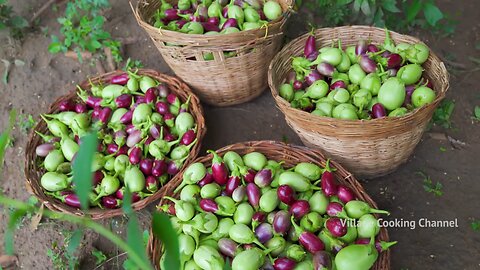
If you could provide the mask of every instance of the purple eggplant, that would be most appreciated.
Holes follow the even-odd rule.
[[[317,65],[317,70],[321,75],[329,77],[332,77],[335,71],[335,67],[330,64],[326,62],[323,62]]]
[[[248,169],[247,173],[244,176],[244,180],[248,183],[253,183],[255,178],[256,172],[256,171],[252,169]]]
[[[156,177],[159,177],[168,171],[168,165],[166,161],[164,160],[155,160],[153,163],[153,168],[152,166],[151,174]]]
[[[303,83],[300,81],[296,80],[293,84],[293,88],[296,90],[299,90],[303,88]]]
[[[381,103],[377,103],[372,106],[372,117],[375,118],[381,118],[386,117],[386,111],[384,107]]]
[[[321,239],[316,236],[316,235],[301,228],[295,223],[294,218],[292,215],[291,219],[291,223],[295,229],[296,233],[299,237],[299,241],[302,246],[309,252],[314,255],[317,252],[325,250],[325,246]]]
[[[128,94],[123,94],[115,98],[115,102],[118,108],[128,108],[131,106],[132,102],[132,96]]]
[[[311,32],[306,41],[304,49],[304,57],[306,57],[306,58],[316,51],[316,48],[315,37],[313,33],[314,32]]]
[[[206,32],[220,32],[220,28],[219,28],[218,24],[214,24],[209,22],[203,22],[201,23],[203,27]]]
[[[271,225],[268,223],[263,223],[256,227],[255,230],[255,235],[258,240],[263,244],[269,241],[273,236],[273,232],[272,225]]]
[[[277,195],[280,201],[288,205],[290,205],[294,203],[295,201],[295,190],[291,187],[288,185],[282,185],[277,188]]]
[[[46,157],[49,153],[55,149],[55,147],[54,145],[49,143],[45,143],[45,144],[38,145],[36,148],[36,155],[40,157]]]
[[[206,185],[214,182],[213,175],[211,173],[207,172],[205,175],[198,183],[199,186],[202,187]]]
[[[223,161],[223,160],[216,152],[212,150],[208,150],[207,152],[212,154],[213,155],[211,168],[212,168],[212,174],[215,181],[216,182],[220,185],[224,185],[227,183],[228,179],[228,171],[226,166]]]
[[[89,106],[91,108],[96,108],[101,106],[102,98],[98,97],[89,96],[86,100],[85,102],[87,106]]]
[[[276,213],[275,213],[273,221],[273,228],[276,234],[284,234],[288,232],[291,226],[291,222],[290,220],[291,214],[284,210],[281,210]]]
[[[147,90],[145,93],[145,102],[148,103],[152,103],[156,102],[158,94],[156,93],[158,92],[157,88],[153,87],[152,87],[148,89]]]
[[[156,111],[162,115],[164,115],[169,112],[169,107],[167,103],[162,101],[160,101],[155,104]]]
[[[332,269],[332,259],[331,254],[325,251],[319,251],[313,254],[313,260],[314,270],[325,270]]]
[[[58,109],[60,112],[69,111],[74,111],[75,107],[75,104],[70,100],[62,100],[59,104]]]
[[[259,188],[263,188],[269,186],[272,181],[272,171],[269,169],[261,169],[263,170],[258,171],[255,176],[254,178],[254,182]]]
[[[360,58],[359,63],[361,68],[367,73],[371,73],[376,72],[377,69],[376,62],[371,59],[366,55],[362,55]]]
[[[330,85],[330,90],[333,90],[337,88],[342,88],[346,89],[347,87],[346,83],[342,80],[337,80],[339,81],[336,81]]]
[[[75,112],[80,114],[81,113],[86,113],[88,110],[85,104],[80,103],[76,103],[78,104],[75,104],[74,112],[75,110]]]
[[[180,142],[181,145],[189,145],[195,140],[196,136],[196,134],[194,130],[190,129],[182,135]]]
[[[338,186],[335,180],[335,177],[332,172],[331,172],[327,170],[327,171],[324,172],[321,177],[321,187],[324,193],[327,197],[330,197],[337,194],[338,190]]]
[[[227,182],[225,187],[225,191],[228,196],[232,196],[233,193],[236,188],[240,186],[241,182],[241,181],[240,177],[233,175],[231,176],[230,176]]]
[[[122,202],[121,200],[111,195],[107,196],[102,197],[102,205],[106,208],[111,209],[115,209],[120,207]]]
[[[130,124],[132,120],[133,116],[133,111],[131,110],[129,111],[127,111],[120,119],[120,123],[125,124]]]
[[[275,270],[292,270],[295,268],[296,264],[297,263],[293,260],[289,258],[285,257],[280,257],[276,259],[273,266]]]
[[[253,183],[249,183],[247,186],[247,197],[249,201],[249,202],[254,208],[258,208],[261,194],[260,189]]]
[[[312,85],[315,81],[322,80],[323,78],[323,76],[316,70],[311,70],[309,74],[306,76],[305,77],[305,81],[308,86]]]
[[[394,54],[390,54],[387,58],[387,67],[388,69],[395,68],[399,67],[401,64],[403,60],[401,56],[399,54],[393,53]]]
[[[138,147],[132,147],[129,154],[129,160],[131,164],[136,165],[140,163],[142,155],[142,149]]]
[[[152,170],[154,162],[152,159],[148,158],[144,159],[142,159],[139,164],[140,169],[145,176],[148,176],[152,174]]]
[[[331,234],[335,237],[340,237],[344,236],[347,232],[347,227],[345,222],[341,222],[343,221],[339,218],[335,217],[331,217],[330,219],[329,217],[325,223],[325,226]]]
[[[355,48],[355,54],[358,55],[364,55],[366,53],[367,49],[367,45],[365,40],[360,40],[357,44]]]
[[[367,47],[366,51],[368,52],[375,53],[379,51],[379,50],[377,46],[373,44],[369,44]]]
[[[310,205],[308,201],[304,200],[296,200],[290,207],[290,212],[293,216],[295,219],[299,219],[310,212]]]
[[[236,19],[234,18],[230,18],[226,20],[226,21],[222,26],[222,30],[230,27],[238,27],[238,24]]]
[[[129,79],[129,75],[125,73],[118,75],[112,77],[110,81],[111,84],[126,85]]]
[[[354,200],[356,196],[355,195],[353,191],[348,187],[341,185],[339,185],[337,195],[340,200],[345,204],[352,200]]]

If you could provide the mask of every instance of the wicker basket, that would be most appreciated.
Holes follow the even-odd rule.
[[[268,27],[223,35],[206,35],[188,34],[156,28],[149,23],[154,13],[159,7],[161,2],[154,0],[141,0],[137,4],[134,14],[138,23],[149,35],[164,59],[176,75],[188,83],[204,102],[217,106],[228,106],[249,101],[260,95],[267,86],[267,73],[268,65],[271,60],[280,49],[283,42],[283,29],[289,15],[293,0],[278,0],[284,12],[282,17],[269,23]],[[208,53],[212,53],[214,59],[206,62],[202,56]],[[235,52],[236,56],[226,58],[223,52]]]
[[[291,167],[300,162],[310,162],[324,167],[326,163],[327,159],[320,151],[307,149],[306,147],[290,145],[273,141],[252,141],[250,142],[238,143],[221,148],[216,152],[221,156],[228,151],[234,151],[242,155],[255,151],[265,154],[268,159],[279,161],[285,161],[284,166]],[[338,182],[351,188],[354,192],[358,199],[369,203],[372,207],[377,208],[376,203],[370,198],[361,185],[351,174],[335,161],[330,161],[331,168],[336,168],[334,174]],[[159,263],[161,256],[161,244],[159,240],[155,238],[151,231],[147,248],[147,252],[157,270],[160,269]],[[388,250],[380,254],[380,255],[372,270],[390,270],[390,251]],[[174,195],[173,191],[181,182],[181,178],[176,178],[175,181],[171,181],[166,187],[165,194],[178,198],[179,193]],[[193,162],[202,162],[207,166],[211,166],[212,154],[198,158]],[[388,231],[382,226],[378,238],[383,241],[389,241]],[[160,206],[164,203],[169,203],[165,200],[160,200]]]
[[[396,169],[407,160],[420,140],[425,129],[440,101],[444,98],[449,86],[449,75],[443,63],[432,51],[424,65],[424,76],[432,82],[437,95],[433,103],[422,107],[404,116],[397,118],[385,118],[369,120],[341,120],[333,118],[316,116],[291,107],[289,103],[280,96],[278,90],[291,68],[291,57],[302,55],[307,35],[303,35],[286,45],[271,62],[268,77],[270,88],[278,107],[284,113],[287,122],[299,136],[305,145],[322,149],[326,154],[339,162],[358,177],[371,178],[388,174]],[[365,26],[344,26],[346,27],[326,28],[315,30],[317,48],[331,45],[333,41],[341,39],[343,46],[355,45],[359,39],[371,40],[376,43],[383,43],[385,36],[385,29]],[[413,37],[390,32],[392,39],[396,42],[417,43],[421,41]]]
[[[94,219],[102,219],[122,215],[122,209],[104,209],[94,208],[90,209],[86,212],[66,205],[58,200],[46,195],[43,189],[40,185],[40,179],[44,172],[44,169],[39,168],[35,151],[36,147],[43,142],[42,138],[35,133],[35,131],[46,133],[48,130],[45,121],[40,121],[31,133],[26,148],[25,172],[27,189],[50,209],[56,211],[68,213],[76,215],[87,215]],[[184,168],[194,159],[197,157],[201,147],[201,142],[206,132],[205,121],[203,115],[203,111],[198,98],[194,95],[186,84],[176,78],[159,73],[157,71],[146,69],[140,69],[137,74],[142,75],[147,75],[167,85],[171,91],[178,95],[181,100],[186,100],[190,95],[190,112],[193,116],[197,125],[197,143],[191,150],[190,155],[185,162]],[[94,83],[105,82],[109,82],[112,77],[124,73],[123,71],[115,71],[92,78],[81,83],[82,89],[90,89],[90,81]],[[139,210],[151,203],[158,200],[164,194],[165,186],[152,195],[132,204],[133,210]],[[59,98],[50,106],[48,113],[54,113],[58,112],[58,107],[61,101],[65,100],[78,99],[76,90],[74,88],[70,93]],[[175,182],[180,181],[180,172],[169,181]]]

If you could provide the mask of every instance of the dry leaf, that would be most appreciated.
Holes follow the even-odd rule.
[[[3,268],[11,267],[17,265],[18,260],[16,256],[4,255],[0,255],[0,266]]]
[[[32,232],[35,231],[40,223],[43,216],[44,204],[42,203],[39,210],[36,215],[31,218],[30,228]]]

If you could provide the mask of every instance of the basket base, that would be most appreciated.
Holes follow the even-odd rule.
[[[401,165],[406,162],[420,140],[426,127],[418,126],[404,133],[388,137],[378,140],[373,144],[369,138],[342,138],[330,136],[309,130],[303,129],[287,118],[287,122],[291,128],[295,131],[306,146],[319,149],[341,164],[358,178],[369,179],[386,175],[393,172]]]

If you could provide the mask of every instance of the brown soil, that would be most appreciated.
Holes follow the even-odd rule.
[[[410,34],[418,36],[441,56],[451,58],[466,69],[452,69],[451,85],[447,98],[457,101],[453,119],[454,129],[434,128],[425,134],[409,161],[396,172],[384,177],[364,182],[366,189],[381,208],[391,211],[390,219],[417,220],[424,217],[433,220],[458,219],[459,228],[414,228],[389,228],[391,238],[399,242],[392,250],[392,269],[480,269],[480,233],[471,228],[471,221],[480,219],[478,194],[480,189],[478,178],[480,174],[477,157],[480,152],[480,123],[471,119],[474,106],[480,104],[480,97],[476,88],[479,71],[470,71],[479,67],[469,60],[469,56],[480,57],[480,51],[474,48],[480,42],[478,2],[474,0],[456,2],[444,0],[439,2],[441,7],[460,20],[457,30],[452,37],[446,38],[430,33],[415,32]],[[59,55],[50,55],[47,50],[49,39],[39,29],[27,35],[22,42],[14,42],[4,35],[0,36],[1,42],[0,59],[25,61],[25,65],[12,67],[8,85],[0,84],[0,131],[5,129],[10,109],[15,108],[21,113],[33,115],[36,119],[55,98],[68,92],[88,75],[96,73],[96,67]],[[292,143],[301,144],[300,140],[286,124],[282,115],[275,106],[268,90],[261,97],[249,103],[227,108],[216,108],[205,105],[208,133],[204,143],[204,149],[214,149],[234,142],[261,139],[287,139]],[[52,263],[45,253],[54,241],[62,242],[62,232],[74,229],[71,225],[44,219],[35,231],[30,230],[30,222],[27,218],[15,235],[15,250],[19,260],[19,269],[53,269]],[[136,24],[127,1],[112,1],[115,5],[106,15],[110,19],[107,27],[115,37],[136,37],[138,41],[127,46],[124,55],[142,61],[146,67],[171,73],[142,29]],[[7,153],[1,187],[9,197],[27,201],[29,195],[25,190],[23,168],[23,160],[27,136],[17,128],[14,132],[15,144]],[[86,232],[82,248],[79,253],[83,269],[94,269],[94,259],[91,252],[94,247],[103,251],[110,258],[120,253],[115,247],[91,232]],[[442,182],[444,195],[439,197],[424,191],[422,178],[415,173],[423,170],[434,182]],[[48,27],[50,33],[58,32],[58,25],[55,20],[63,11],[61,6],[58,12],[49,10],[41,16],[40,27]],[[45,1],[25,0],[14,3],[16,11],[27,17]],[[465,143],[462,148],[455,148],[448,141],[435,139],[428,135],[434,132],[446,134]],[[306,30],[298,17],[289,25],[289,38],[297,36]],[[123,235],[125,219],[117,218],[102,222]],[[9,209],[0,208],[0,238],[3,239]],[[138,213],[146,230],[154,206]],[[124,256],[111,261],[104,269],[120,269]],[[446,152],[440,151],[440,147],[446,147]],[[4,251],[1,244],[0,255]]]

